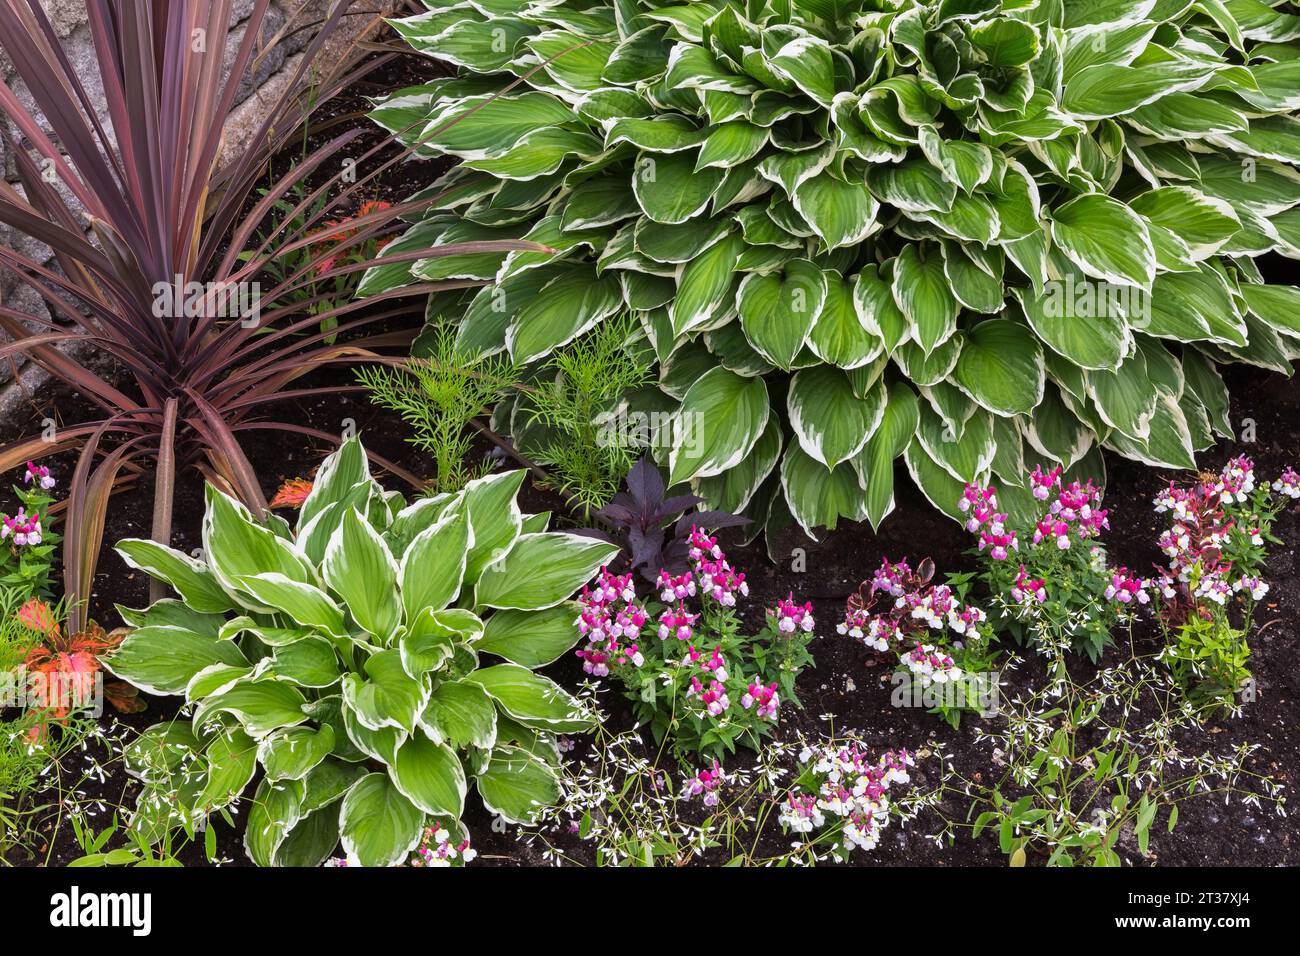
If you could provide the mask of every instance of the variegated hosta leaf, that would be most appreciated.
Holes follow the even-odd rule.
[[[460,75],[394,93],[373,116],[423,157],[452,156],[465,164],[422,192],[431,209],[393,249],[485,238],[531,239],[555,251],[451,255],[371,271],[362,290],[369,295],[415,280],[461,276],[489,287],[436,317],[459,324],[458,343],[470,357],[503,352],[534,363],[603,322],[633,312],[657,360],[660,389],[677,401],[702,382],[689,410],[702,414],[704,446],[679,447],[691,435],[680,429],[665,458],[715,504],[749,500],[780,454],[787,498],[802,523],[863,512],[841,470],[871,451],[870,474],[884,474],[887,447],[936,501],[947,493],[944,464],[906,435],[856,448],[862,424],[853,412],[827,430],[806,417],[808,386],[846,372],[861,403],[887,365],[952,426],[973,406],[1009,420],[995,424],[1010,444],[1021,435],[1038,454],[1078,462],[1098,443],[1141,461],[1174,461],[1226,430],[1213,362],[1237,360],[1286,371],[1298,333],[1291,288],[1267,284],[1252,261],[1274,251],[1300,259],[1300,21],[1274,3],[1121,1],[1028,3],[895,0],[887,5],[804,0],[750,3],[554,0],[523,4],[494,1],[435,5],[394,25],[418,51],[460,68]],[[1145,339],[1168,342],[1205,392],[1158,401],[1137,352]],[[763,402],[791,394],[798,420],[772,425],[747,402],[733,434],[719,424],[762,389]],[[889,510],[893,479],[866,489],[875,522]],[[259,602],[217,571],[217,583],[236,605],[257,613]],[[314,557],[344,511],[339,504],[302,548]]]

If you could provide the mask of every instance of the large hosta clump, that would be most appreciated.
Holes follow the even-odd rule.
[[[1054,464],[1099,477],[1101,445],[1153,465],[1184,467],[1230,425],[1218,364],[1238,360],[1289,372],[1300,328],[1298,290],[1265,284],[1255,260],[1269,251],[1300,258],[1300,123],[1300,17],[1256,0],[712,0],[676,5],[648,0],[428,1],[430,11],[396,24],[416,49],[462,67],[457,77],[402,91],[378,106],[374,117],[428,154],[461,160],[436,188],[454,190],[405,242],[528,237],[556,251],[448,257],[370,274],[368,292],[409,281],[460,278],[490,283],[480,290],[430,302],[431,315],[459,322],[459,346],[469,355],[505,351],[533,363],[611,316],[632,311],[659,364],[663,400],[681,411],[679,436],[668,462],[673,482],[692,482],[713,505],[765,517],[790,511],[808,529],[845,517],[879,522],[893,507],[893,461],[900,455],[929,499],[948,510],[965,482],[996,476],[1005,506],[1030,515],[1025,465]]]
[[[546,531],[547,515],[523,515],[514,500],[524,473],[518,470],[472,481],[462,492],[406,502],[371,479],[364,450],[354,438],[324,463],[294,529],[279,520],[258,524],[240,503],[209,486],[200,559],[140,539],[119,542],[118,551],[128,563],[170,584],[181,597],[122,614],[134,629],[106,664],[114,673],[150,693],[184,695],[193,718],[154,726],[127,749],[127,768],[144,782],[132,826],[151,839],[173,827],[190,830],[239,799],[260,769],[260,781],[247,805],[245,846],[258,865],[318,865],[341,844],[349,859],[368,866],[400,864],[434,824],[464,838],[459,820],[471,778],[487,808],[510,821],[524,822],[559,795],[557,735],[590,728],[590,717],[569,694],[532,669],[556,659],[575,643],[576,604],[568,600],[618,549],[588,537]]]

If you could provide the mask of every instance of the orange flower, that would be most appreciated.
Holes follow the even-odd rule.
[[[327,229],[313,237],[320,243],[341,243],[351,238],[359,232],[359,227],[349,225],[353,220],[391,207],[391,203],[380,200],[372,200],[362,204],[356,216],[346,218],[342,220],[328,220],[325,225]],[[327,273],[335,266],[338,254],[328,256],[317,263],[315,271],[318,277]]]
[[[313,481],[306,479],[295,478],[284,481],[269,504],[271,509],[284,508],[299,509],[313,489]]]

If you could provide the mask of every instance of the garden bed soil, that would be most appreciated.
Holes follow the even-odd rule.
[[[752,591],[746,614],[756,626],[763,609],[790,593],[813,602],[819,627],[811,648],[817,666],[801,675],[797,689],[804,708],[783,707],[780,738],[855,730],[878,753],[897,746],[925,751],[934,740],[946,744],[957,768],[973,779],[990,779],[990,747],[973,743],[983,718],[968,716],[956,732],[921,710],[891,707],[890,668],[882,656],[834,633],[845,599],[883,559],[933,557],[939,572],[973,570],[965,531],[932,509],[900,470],[897,508],[875,535],[867,525],[846,525],[815,543],[793,528],[780,533],[771,550],[782,560],[773,565],[762,542],[728,549],[732,564],[745,571]],[[1271,591],[1258,612],[1250,643],[1258,698],[1238,718],[1219,720],[1181,742],[1190,751],[1245,741],[1263,745],[1248,767],[1291,789],[1300,769],[1300,738],[1295,734],[1300,675],[1293,663],[1300,619],[1299,516],[1292,508],[1279,519],[1275,531],[1285,543],[1272,549],[1268,566]],[[1278,817],[1268,810],[1203,798],[1184,803],[1176,830],[1153,834],[1150,856],[1144,858],[1130,838],[1116,848],[1127,863],[1138,865],[1289,865],[1300,861],[1300,835],[1294,816]],[[1222,444],[1204,455],[1203,467],[1212,470],[1237,453],[1251,455],[1262,480],[1296,461],[1300,428],[1292,410],[1300,403],[1300,381],[1244,368],[1228,369],[1234,423],[1255,420],[1255,443]],[[1158,563],[1159,517],[1150,508],[1151,497],[1173,476],[1107,455],[1107,495],[1112,531],[1104,538],[1114,562],[1141,569]],[[109,543],[123,537],[147,535],[152,511],[148,483],[118,494],[109,513],[91,615],[110,626],[119,624],[113,604],[146,605],[148,581],[113,555]],[[394,415],[353,396],[330,394],[293,404],[288,420],[336,433],[352,418],[369,449],[420,475],[428,468],[420,453],[405,441],[406,427]],[[953,846],[938,846],[924,836],[940,828],[939,818],[928,810],[909,827],[888,829],[877,850],[857,857],[867,865],[1005,865],[995,839],[961,836]],[[253,433],[246,446],[269,496],[285,478],[308,476],[329,450],[324,444]],[[521,845],[512,829],[494,833],[489,815],[472,796],[465,816],[483,864],[542,864],[542,845]],[[178,482],[174,546],[186,551],[199,547],[203,488],[195,475],[186,475]],[[103,799],[111,805],[131,806],[135,785],[118,770],[81,786],[82,800]],[[575,524],[555,496],[526,482],[520,502],[527,511],[555,510],[557,527]],[[135,731],[174,715],[177,700],[151,698],[145,713],[110,718]],[[237,865],[245,863],[239,831],[218,823],[219,855]],[[51,863],[63,864],[81,854],[66,824],[52,835]],[[576,659],[568,655],[547,670],[553,678],[572,688],[584,678]],[[32,421],[72,406],[68,397],[52,389],[35,401]],[[602,698],[618,730],[632,727],[630,712],[614,690]],[[575,836],[560,834],[553,839],[569,858],[591,861],[593,851]],[[773,826],[758,845],[759,855],[779,853],[789,841]],[[934,762],[922,758],[914,775],[916,788],[934,784]],[[1031,685],[1035,670],[1032,663],[1013,674],[1006,694]],[[321,372],[319,384],[348,382],[345,371]],[[964,819],[967,807],[952,802],[941,809],[949,818]],[[192,846],[180,855],[189,864],[203,863],[201,847]],[[24,423],[7,423],[0,438],[8,440]],[[474,454],[492,456],[492,446],[482,441]],[[794,571],[796,548],[803,549],[802,571]],[[583,759],[582,743],[568,759]],[[1139,628],[1139,642],[1154,639]]]

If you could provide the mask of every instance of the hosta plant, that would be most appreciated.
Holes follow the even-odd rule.
[[[471,779],[488,809],[509,821],[525,821],[557,795],[555,735],[585,730],[591,719],[573,698],[533,669],[556,659],[575,643],[573,595],[617,549],[600,541],[546,530],[546,515],[523,515],[515,500],[524,472],[499,473],[470,482],[461,492],[406,502],[371,479],[364,448],[353,438],[323,464],[292,528],[274,517],[261,524],[236,500],[209,486],[200,559],[140,539],[120,541],[117,552],[131,565],[169,583],[179,594],[141,611],[121,610],[133,630],[106,664],[116,674],[150,693],[183,695],[193,719],[157,725],[145,733],[126,756],[144,785],[132,827],[155,835],[177,827],[193,828],[238,800],[261,769],[247,812],[245,849],[258,865],[318,865],[341,845],[347,859],[365,866],[403,863],[435,824],[464,839],[459,820]]]
[[[483,290],[433,296],[429,315],[459,322],[459,345],[468,356],[507,351],[519,363],[538,362],[594,326],[631,311],[656,359],[660,402],[701,435],[666,454],[672,483],[689,482],[712,504],[777,523],[789,512],[807,530],[846,518],[879,522],[893,509],[896,458],[936,506],[950,513],[964,483],[997,476],[1008,509],[1030,510],[1024,458],[1101,479],[1100,445],[1152,465],[1191,467],[1194,453],[1230,431],[1220,362],[1241,361],[1290,372],[1300,290],[1266,283],[1255,260],[1271,252],[1300,258],[1300,124],[1300,16],[1257,0],[1107,0],[704,0],[700,2],[553,0],[514,3],[426,0],[427,11],[394,24],[416,50],[461,68],[458,76],[401,91],[377,105],[373,118],[431,155],[461,160],[434,188],[445,196],[409,233],[411,242],[531,238],[554,251],[454,256],[371,274],[361,291],[379,293],[402,281],[478,280]]]

